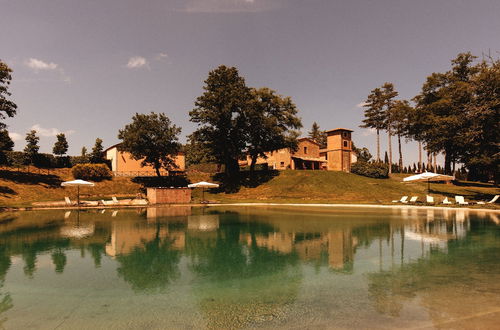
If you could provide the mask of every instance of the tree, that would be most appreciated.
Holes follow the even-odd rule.
[[[171,123],[170,119],[163,113],[157,114],[153,112],[149,114],[140,114],[136,113],[132,119],[132,123],[126,125],[124,129],[119,130],[118,138],[123,141],[118,147],[120,151],[125,151],[130,153],[133,159],[138,160],[142,160],[141,166],[151,166],[155,169],[157,176],[161,176],[160,168],[164,168],[170,170],[177,168],[175,161],[175,157],[181,149],[181,145],[178,141],[178,136],[182,129]]]
[[[0,60],[0,121],[0,130],[6,128],[6,124],[1,122],[8,117],[13,117],[16,113],[17,109],[17,105],[13,102],[6,98],[12,95],[8,90],[12,77],[11,75],[12,71],[4,62]]]
[[[67,141],[64,133],[61,133],[56,135],[57,140],[54,145],[53,150],[53,154],[60,156],[65,155],[68,150],[68,143]]]
[[[384,163],[387,164],[389,164],[389,159],[387,151],[385,151],[384,159]]]
[[[459,160],[464,162],[469,172],[469,179],[485,181],[492,180],[498,185],[500,170],[500,60],[495,60],[489,59],[489,61],[484,60],[478,67],[478,73],[473,77],[472,82],[473,97],[467,109],[466,116],[467,129],[461,134],[463,147],[460,151]]]
[[[36,162],[36,158],[38,154],[39,148],[39,147],[38,143],[40,139],[36,134],[36,130],[32,130],[27,134],[25,139],[27,143],[24,149],[24,153],[26,162],[29,164],[33,164]]]
[[[398,100],[393,103],[391,110],[391,121],[392,129],[393,133],[397,136],[398,140],[398,144],[399,160],[398,164],[400,168],[403,168],[403,160],[401,142],[401,137],[408,135],[409,118],[410,114],[413,109],[410,105],[408,101],[404,100]]]
[[[5,164],[7,163],[7,159],[4,152],[7,151],[12,151],[14,146],[14,143],[11,138],[10,138],[7,130],[0,130],[0,164]]]
[[[384,118],[384,127],[388,134],[388,147],[389,165],[390,163],[389,170],[389,176],[392,172],[392,129],[393,121],[392,116],[393,98],[397,96],[398,92],[394,90],[393,84],[386,82],[382,87],[382,91]]]
[[[7,151],[12,151],[14,146],[14,143],[10,137],[7,130],[0,130],[0,152]]]
[[[450,71],[443,73],[434,73],[429,76],[423,86],[421,93],[414,98],[419,121],[415,123],[421,131],[422,140],[425,141],[427,150],[434,153],[445,152],[445,174],[451,174],[451,164],[456,162],[459,158],[459,154],[464,147],[463,141],[460,137],[464,135],[470,125],[468,121],[467,110],[473,99],[473,91],[472,80],[479,70],[478,66],[472,64],[475,58],[471,53],[460,53],[452,62],[452,67]]]
[[[87,157],[87,149],[84,145],[81,150],[81,157]]]
[[[352,148],[355,154],[356,154],[357,160],[359,162],[369,162],[372,157],[371,153],[368,151],[370,150],[365,147],[361,148],[357,148],[352,142]]]
[[[297,116],[297,109],[290,97],[283,97],[269,88],[251,89],[253,98],[250,103],[249,111],[247,111],[248,123],[249,126],[247,130],[248,138],[248,144],[247,151],[251,158],[251,163],[250,168],[253,172],[258,157],[266,157],[265,153],[276,150],[286,148],[296,150],[298,145],[297,138],[300,132],[294,131],[302,127],[301,120]]]
[[[315,122],[314,122],[311,128],[311,131],[308,132],[308,136],[315,141],[320,144],[320,148],[323,149],[327,147],[327,136],[326,131],[320,130],[320,126]]]
[[[196,99],[195,108],[189,112],[191,122],[198,123],[197,135],[205,144],[210,153],[219,164],[225,165],[225,172],[228,177],[232,177],[239,172],[238,160],[243,156],[247,146],[248,134],[248,111],[249,103],[253,98],[250,89],[246,86],[244,78],[240,76],[238,70],[234,67],[227,67],[223,65],[210,72],[205,82],[204,93]]]
[[[91,163],[102,163],[104,162],[103,155],[103,145],[102,147],[103,140],[99,138],[96,138],[94,148],[93,146],[92,151],[89,158]]]
[[[194,164],[211,163],[216,163],[216,159],[212,155],[206,145],[206,142],[201,139],[197,131],[195,131],[187,137],[187,143],[184,147],[185,152],[186,156],[186,162],[187,166]]]
[[[366,128],[371,128],[376,130],[377,144],[377,156],[376,161],[380,163],[380,130],[384,129],[385,127],[384,99],[382,90],[379,88],[375,88],[368,96],[363,106],[365,108],[364,113],[365,118],[362,125],[359,127]]]

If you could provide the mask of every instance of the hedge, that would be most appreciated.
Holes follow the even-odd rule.
[[[91,180],[96,181],[100,181],[106,179],[111,179],[112,174],[108,166],[104,164],[78,164],[72,167],[72,173],[75,179]]]
[[[388,165],[383,163],[367,162],[359,161],[351,165],[351,171],[352,173],[372,178],[388,178],[388,174],[389,170]]]

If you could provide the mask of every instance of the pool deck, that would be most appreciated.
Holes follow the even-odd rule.
[[[85,209],[106,209],[129,208],[163,207],[191,206],[198,207],[202,206],[207,207],[216,207],[239,206],[245,207],[254,206],[269,206],[292,207],[312,207],[335,208],[368,208],[391,209],[423,209],[446,210],[462,210],[500,213],[500,209],[482,208],[458,207],[441,206],[421,205],[404,205],[398,204],[394,205],[382,204],[345,204],[341,203],[337,204],[333,203],[328,204],[316,203],[205,203],[193,203],[191,204],[167,204],[145,205],[109,205],[105,206],[101,205],[97,206],[68,206],[46,207],[37,207],[7,208],[9,207],[0,208],[0,211],[16,211],[39,210],[51,210],[64,209],[68,210]]]

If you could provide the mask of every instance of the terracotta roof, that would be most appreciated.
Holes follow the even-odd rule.
[[[336,128],[334,129],[329,130],[325,131],[328,133],[329,132],[342,130],[344,131],[348,131],[353,132],[353,130],[345,128]]]
[[[320,144],[318,143],[314,140],[308,137],[301,137],[303,138],[299,138],[298,141],[308,141],[313,143],[319,146]]]

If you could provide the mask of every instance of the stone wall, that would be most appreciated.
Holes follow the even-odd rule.
[[[147,197],[150,204],[185,204],[191,202],[191,189],[187,188],[147,188]]]

